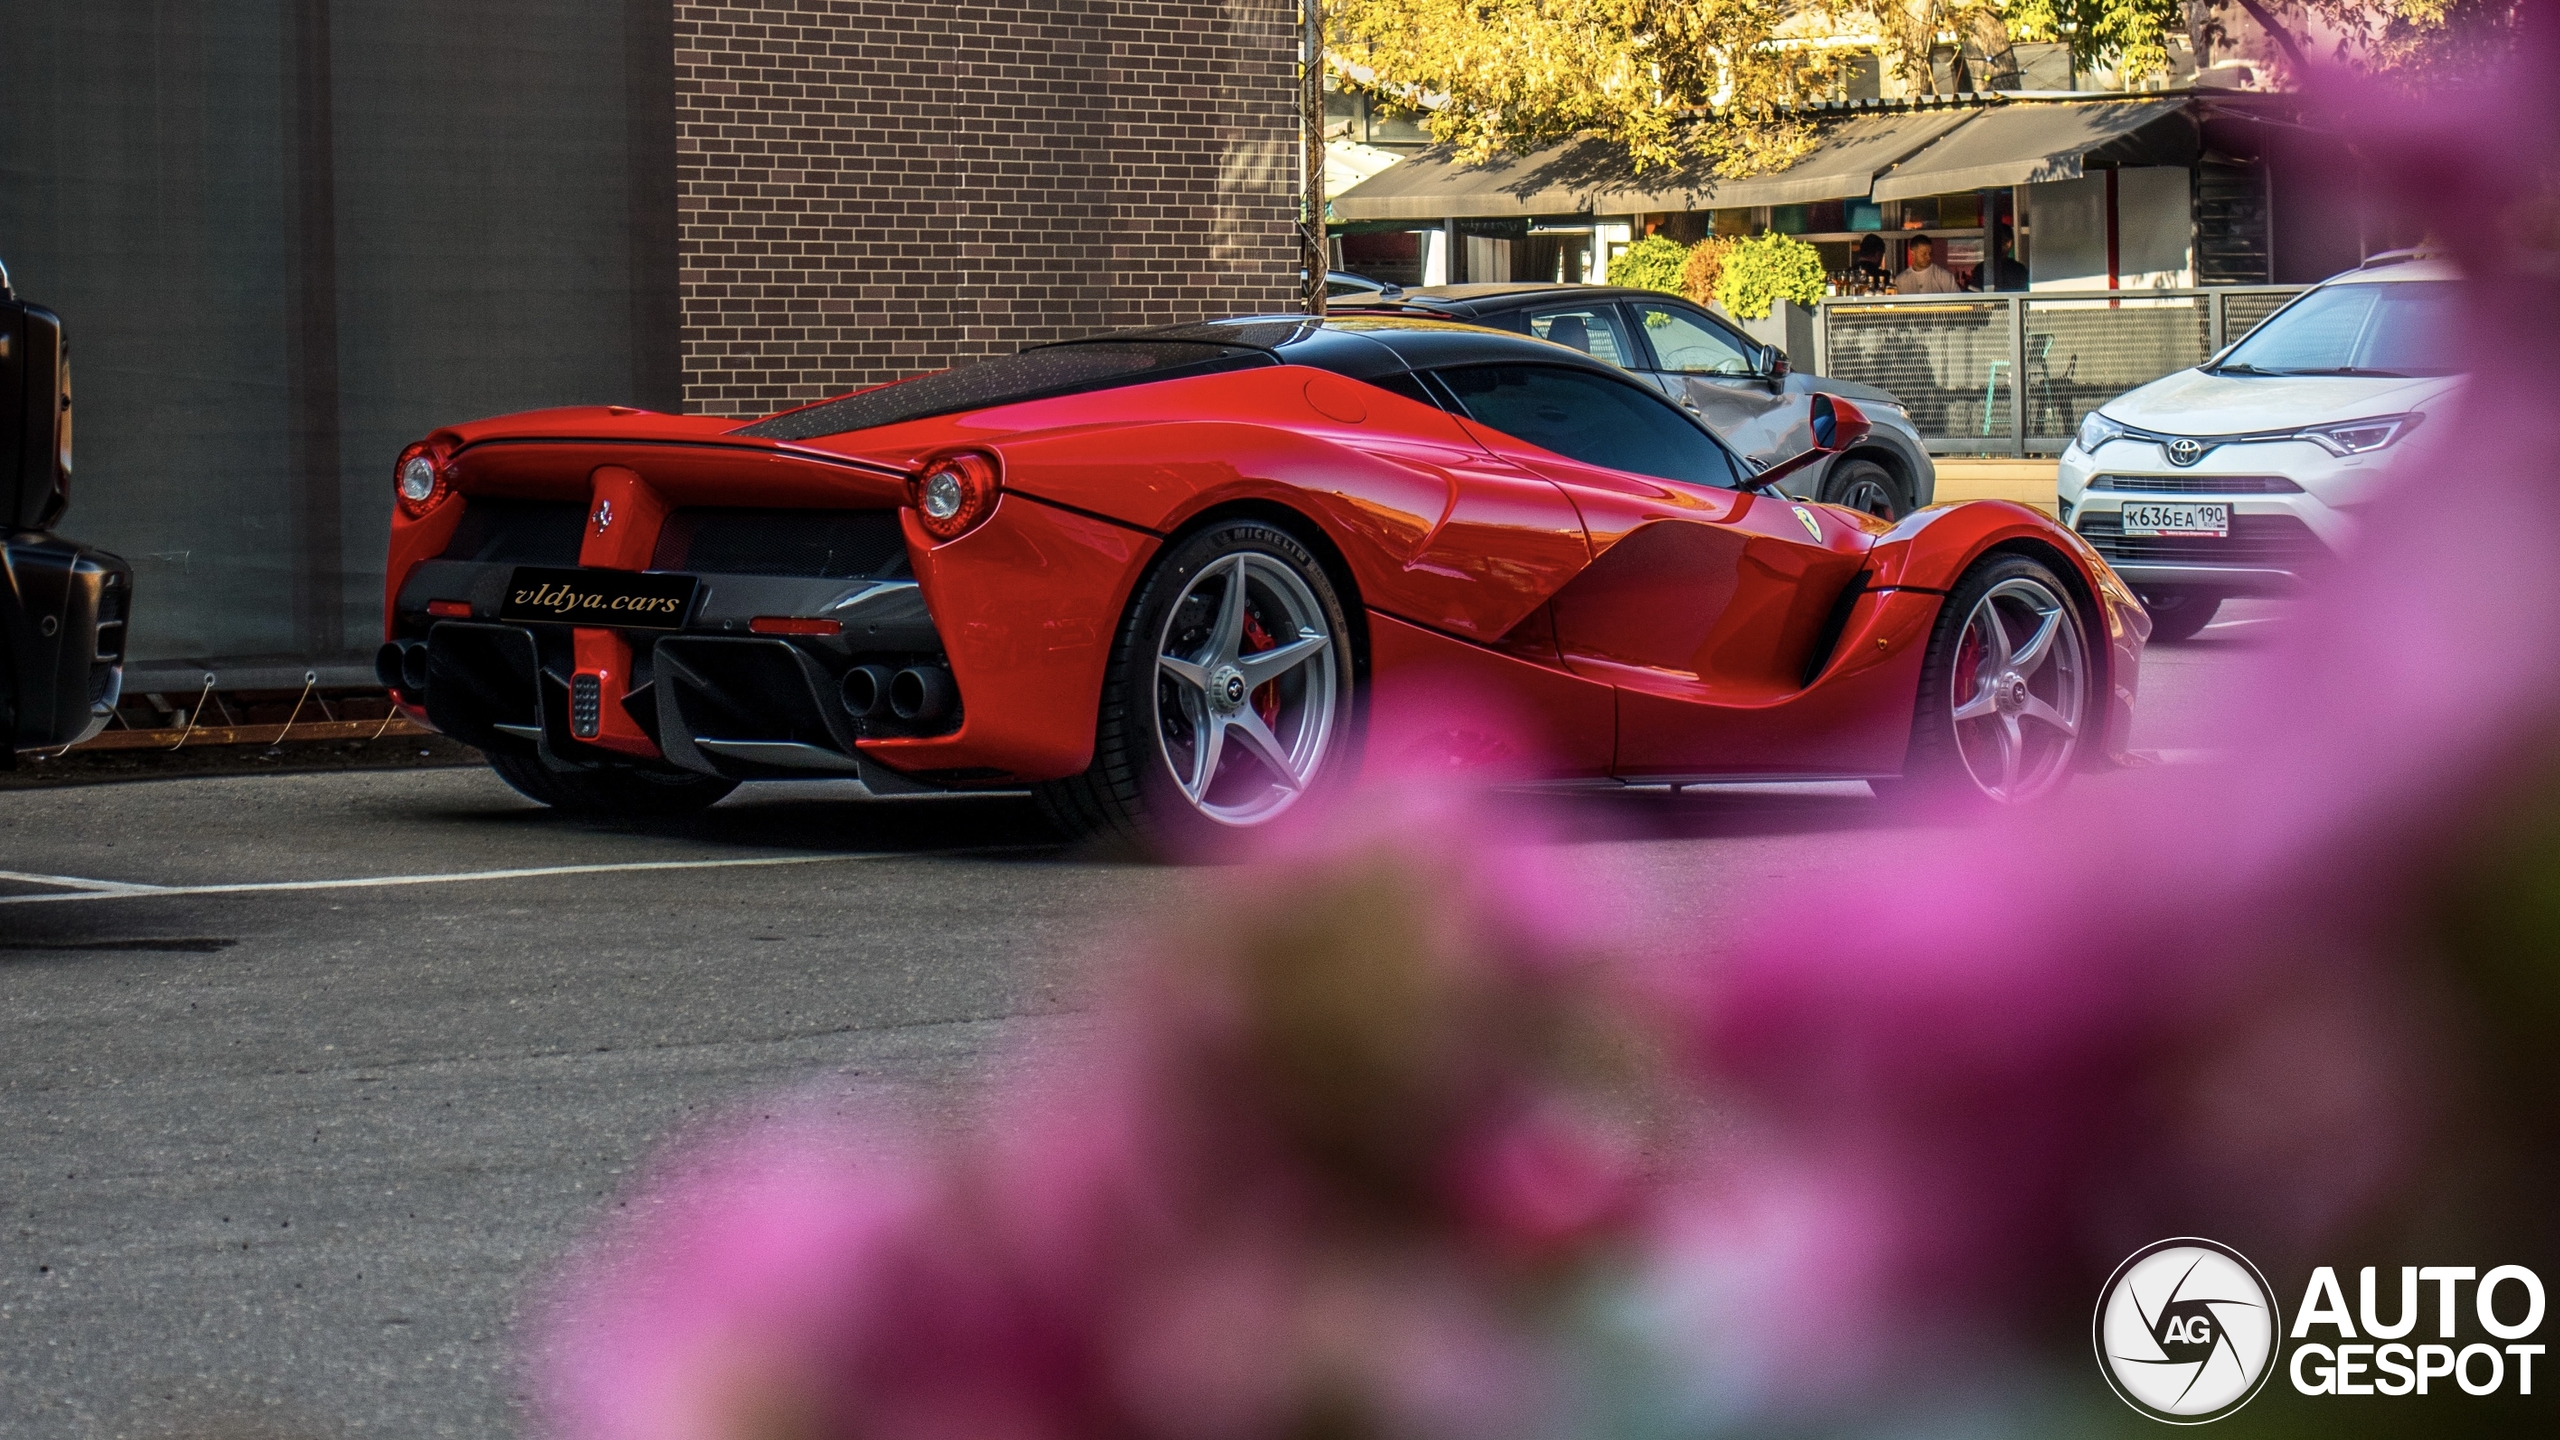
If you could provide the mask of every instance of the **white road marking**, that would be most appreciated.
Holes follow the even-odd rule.
[[[2276,617],[2249,617],[2212,621],[2203,628],[2210,630],[2257,624],[2275,623],[2288,617],[2274,616]]]
[[[372,888],[504,880],[564,875],[782,866],[909,858],[893,852],[867,852],[851,854],[804,855],[704,860],[608,863],[315,880],[160,886],[0,871],[0,878],[68,887],[66,893],[0,896],[0,905],[102,900],[139,897]]]
[[[146,893],[159,890],[165,887],[145,884],[108,881],[25,872],[0,871],[0,880],[114,894]]]

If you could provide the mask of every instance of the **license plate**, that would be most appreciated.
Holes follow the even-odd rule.
[[[2194,537],[2227,538],[2229,531],[2229,507],[2227,503],[2161,502],[2135,502],[2122,505],[2121,534],[2133,537]]]
[[[514,571],[498,615],[501,620],[633,629],[673,630],[682,628],[692,608],[700,583],[696,576],[599,570],[520,567]]]

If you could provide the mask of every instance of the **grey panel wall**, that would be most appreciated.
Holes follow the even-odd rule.
[[[0,9],[0,250],[20,291],[64,315],[80,380],[80,452],[69,532],[126,553],[140,570],[132,652],[139,663],[361,660],[377,640],[391,462],[400,446],[438,423],[546,405],[621,401],[674,409],[680,398],[675,301],[671,6],[603,0],[284,0],[177,6],[132,0],[20,0]]]

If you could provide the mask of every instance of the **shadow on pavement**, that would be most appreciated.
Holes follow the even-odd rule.
[[[437,825],[458,831],[531,829],[676,838],[739,849],[866,852],[924,852],[984,849],[1037,851],[1045,858],[1059,853],[1062,843],[1028,798],[1019,794],[957,795],[877,799],[850,787],[816,782],[805,794],[800,786],[750,786],[701,814],[681,818],[620,820],[569,815],[509,799],[487,807],[434,806],[411,811],[407,822]]]
[[[1678,793],[1656,788],[1568,793],[1540,798],[1550,823],[1559,838],[1573,844],[1633,840],[1681,840],[1764,837],[1888,829],[1907,823],[1860,788],[1845,785],[1814,792],[1691,789]]]
[[[998,849],[1009,859],[1132,864],[1149,863],[1119,845],[1101,841],[1069,844],[1056,835],[1029,799],[1019,795],[959,795],[876,799],[848,789],[827,795],[797,794],[778,786],[746,790],[706,812],[682,819],[617,821],[577,817],[530,807],[431,810],[416,818],[460,830],[526,827],[677,838],[725,847],[822,851],[903,852]],[[1514,794],[1526,833],[1546,833],[1565,843],[1760,837],[1888,828],[1902,822],[1858,787],[1836,786],[1819,793],[1692,789],[1680,794],[1654,788]]]

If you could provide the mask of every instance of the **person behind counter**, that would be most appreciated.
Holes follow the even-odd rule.
[[[1893,278],[1894,293],[1901,295],[1958,293],[1961,287],[1953,274],[1937,264],[1932,240],[1925,234],[1911,236],[1906,242],[1906,254],[1911,264]]]
[[[1851,276],[1861,290],[1880,291],[1891,285],[1892,273],[1885,265],[1886,243],[1880,235],[1869,233],[1859,243]]]

